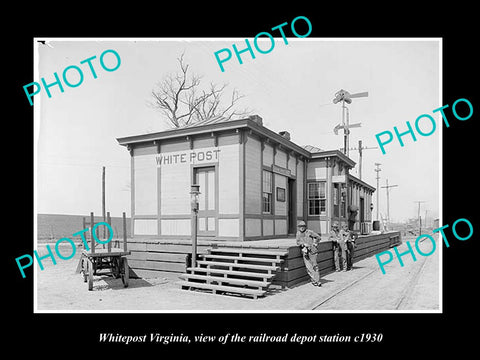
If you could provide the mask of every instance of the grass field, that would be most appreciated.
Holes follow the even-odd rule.
[[[84,216],[87,223],[90,219],[90,216],[74,215],[48,214],[37,214],[37,238],[39,242],[54,242],[63,237],[72,237],[73,234],[84,229],[83,222]],[[118,238],[122,237],[122,217],[111,217],[111,224],[114,234],[114,238]],[[131,234],[130,227],[130,218],[127,218],[127,235],[129,238]],[[95,223],[103,221],[102,217],[96,216],[94,219]]]

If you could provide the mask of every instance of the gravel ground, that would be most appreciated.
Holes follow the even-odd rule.
[[[94,290],[89,292],[81,274],[74,274],[80,254],[69,260],[60,260],[54,265],[45,260],[44,270],[40,271],[38,265],[35,272],[37,289],[35,307],[37,312],[124,312],[132,311],[157,312],[246,311],[250,312],[315,311],[393,311],[397,310],[439,312],[440,308],[439,282],[439,248],[427,258],[417,254],[417,261],[413,261],[410,255],[403,256],[404,265],[402,268],[396,258],[385,267],[387,273],[383,275],[374,256],[355,263],[352,271],[331,273],[322,277],[322,287],[314,287],[309,283],[303,284],[284,290],[274,288],[267,296],[255,300],[236,296],[215,295],[206,292],[181,290],[177,284],[178,274],[168,274],[158,278],[146,279],[130,279],[129,288],[124,288],[121,279],[116,279],[106,276],[94,276]],[[405,242],[397,249],[400,253],[406,250]],[[413,247],[414,239],[407,239],[411,242]]]

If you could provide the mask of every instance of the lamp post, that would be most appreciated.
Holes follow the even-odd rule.
[[[197,235],[198,213],[198,198],[200,185],[192,184],[191,187],[191,207],[192,215],[191,228],[192,250],[192,259],[191,266],[196,268],[197,248]]]

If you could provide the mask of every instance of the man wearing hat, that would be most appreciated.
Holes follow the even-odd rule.
[[[352,204],[348,206],[348,230],[353,231],[356,220],[357,215],[359,210],[359,208],[357,205],[353,204]]]
[[[346,251],[347,261],[346,265],[348,270],[352,270],[353,262],[354,250],[356,246],[354,241],[359,237],[354,231],[354,227],[359,209],[358,205],[352,204],[348,208],[349,215],[348,216],[348,231],[345,231],[349,234],[346,239]]]
[[[358,238],[358,234],[355,232],[351,230],[347,231],[348,235],[346,241],[346,252],[347,258],[346,260],[347,270],[352,270],[353,264],[354,251],[356,246],[354,241]]]
[[[297,245],[301,247],[303,257],[307,272],[311,279],[312,284],[315,286],[321,286],[319,273],[318,269],[317,258],[318,251],[316,247],[321,239],[320,235],[311,230],[307,229],[305,221],[300,221],[297,225],[298,230],[296,234],[296,241]]]
[[[330,233],[329,240],[331,240],[333,244],[335,270],[339,272],[342,268],[345,272],[347,269],[347,261],[346,252],[347,248],[346,241],[348,234],[342,229],[341,231],[339,228],[338,222],[332,222],[332,230]],[[340,267],[340,258],[342,263]]]

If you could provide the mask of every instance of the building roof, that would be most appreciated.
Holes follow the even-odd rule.
[[[356,183],[362,186],[367,188],[373,192],[377,191],[376,190],[376,188],[372,186],[367,183],[356,177],[351,174],[348,174],[349,179],[355,183]]]
[[[209,134],[232,130],[248,129],[263,137],[267,138],[271,141],[280,144],[286,148],[291,150],[305,157],[309,157],[310,153],[298,145],[294,143],[285,137],[263,126],[262,118],[257,115],[253,115],[243,119],[236,119],[216,118],[203,121],[179,128],[159,132],[116,138],[120,145],[129,146],[133,146],[137,144],[143,144],[155,141],[159,141],[167,139],[180,138],[189,136],[193,136],[201,134]]]
[[[317,147],[310,145],[307,145],[303,146],[304,149],[311,153],[322,152],[323,150]]]
[[[188,124],[188,125],[183,126],[183,128],[188,128],[202,126],[212,124],[220,123],[228,121],[230,121],[232,120],[227,118],[220,116],[217,117],[200,121]]]
[[[323,150],[312,145],[300,146],[291,141],[288,137],[275,132],[263,126],[263,122],[261,117],[257,115],[253,115],[246,118],[233,120],[222,117],[218,117],[201,121],[179,128],[153,133],[116,138],[120,145],[128,146],[132,146],[136,144],[146,143],[168,139],[192,136],[200,134],[209,134],[222,131],[246,128],[283,146],[309,159],[321,158],[333,156],[338,157],[351,167],[355,166],[355,162],[339,150]]]

